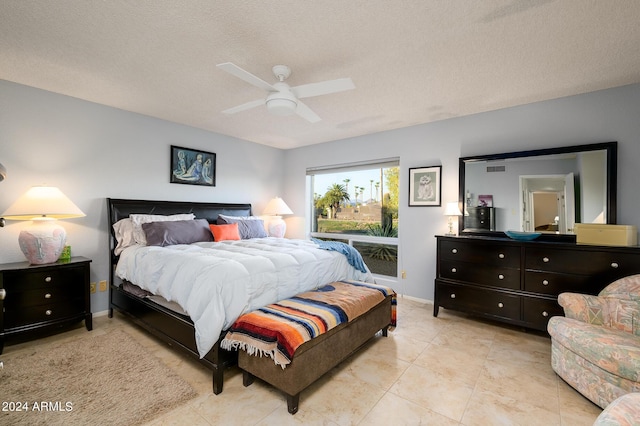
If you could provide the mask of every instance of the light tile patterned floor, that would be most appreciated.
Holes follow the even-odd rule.
[[[299,412],[295,415],[288,414],[284,395],[258,380],[245,389],[242,384],[242,373],[235,367],[225,373],[224,392],[213,396],[211,389],[211,372],[196,361],[171,349],[117,314],[114,318],[100,317],[94,319],[94,333],[104,332],[112,327],[118,327],[135,337],[154,354],[195,387],[199,394],[197,398],[157,419],[151,420],[147,425],[296,425],[419,425],[591,425],[601,410],[558,378],[550,366],[550,340],[547,336],[477,319],[442,309],[438,318],[433,318],[431,305],[400,298],[398,305],[398,327],[386,337],[377,336],[351,358],[333,370],[301,394]],[[82,338],[88,334],[83,327],[69,332],[37,341],[6,347],[4,351],[17,350],[24,346],[44,344],[48,341],[65,338]]]

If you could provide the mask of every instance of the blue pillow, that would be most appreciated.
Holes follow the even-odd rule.
[[[260,238],[266,237],[268,236],[264,227],[264,222],[262,219],[237,217],[219,215],[217,219],[217,224],[227,224],[238,223],[238,229],[241,239]]]

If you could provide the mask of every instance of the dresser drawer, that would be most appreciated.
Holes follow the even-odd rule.
[[[543,271],[531,271],[527,270],[525,273],[524,290],[530,292],[552,295],[556,296],[563,292],[574,292],[594,294],[602,287],[601,282],[593,277],[582,275],[563,274]]]
[[[520,289],[520,270],[503,267],[494,267],[464,262],[448,261],[442,261],[440,265],[440,278],[479,284],[481,285],[513,289]]]
[[[85,270],[83,267],[67,267],[55,269],[27,271],[10,271],[4,273],[3,281],[3,285],[7,292],[19,292],[45,288],[60,287],[69,284],[83,282]]]
[[[604,274],[610,273],[616,276],[622,276],[631,274],[638,270],[638,254],[598,251],[556,249],[550,248],[527,247],[525,259],[525,269],[530,270],[539,270],[583,275]]]
[[[441,259],[446,260],[455,260],[486,265],[497,266],[508,268],[520,268],[520,256],[521,250],[519,246],[514,246],[483,243],[479,244],[462,241],[441,241],[439,254]]]
[[[557,299],[552,300],[548,299],[534,298],[525,297],[523,301],[523,313],[524,321],[532,328],[540,330],[546,330],[548,321],[553,316],[564,316],[564,312],[561,306],[557,303]]]
[[[436,283],[437,288],[439,305],[446,308],[479,314],[488,315],[505,319],[514,320],[520,320],[520,307],[521,297],[513,294],[468,286],[463,286],[445,283]]]
[[[15,310],[5,307],[4,320],[4,325],[5,329],[13,328],[28,325],[33,325],[38,323],[54,321],[60,319],[71,317],[83,314],[85,311],[84,301],[82,297],[68,300],[58,303],[53,303],[25,308],[15,309]]]

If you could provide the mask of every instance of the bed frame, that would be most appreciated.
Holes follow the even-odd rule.
[[[214,203],[170,201],[157,201],[118,199],[107,198],[108,213],[110,270],[109,317],[113,317],[114,309],[126,315],[137,324],[171,346],[190,354],[213,371],[212,384],[214,395],[223,391],[223,373],[225,368],[237,363],[237,352],[227,351],[219,347],[220,339],[206,356],[200,360],[195,341],[195,331],[193,323],[189,317],[175,312],[150,300],[138,297],[122,289],[120,280],[115,276],[115,268],[119,258],[113,253],[116,245],[113,224],[122,219],[128,218],[130,214],[157,214],[166,215],[184,213],[193,213],[199,219],[205,218],[209,223],[215,224],[219,214],[235,216],[251,216],[251,204]]]

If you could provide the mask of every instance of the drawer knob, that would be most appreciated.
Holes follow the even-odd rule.
[[[457,254],[458,250],[455,248],[454,248],[450,251],[454,254]]]
[[[548,317],[549,315],[550,314],[546,311],[543,311],[542,314],[543,317]]]
[[[48,283],[52,281],[52,278],[50,276],[46,276],[48,277],[45,277],[44,281]]]
[[[542,259],[544,263],[548,263],[550,259],[547,257],[543,257],[543,259]]]
[[[499,302],[497,306],[500,308],[503,308],[504,306],[505,305],[501,302]]]
[[[47,294],[46,293],[44,297],[45,299],[49,299],[53,296],[49,293],[48,293]]]
[[[452,268],[451,271],[452,273],[456,273],[457,271],[457,269],[456,268]]]
[[[46,310],[45,313],[48,317],[49,316],[52,314],[52,311],[50,310]]]
[[[616,262],[612,262],[611,265],[612,268],[618,268],[619,266],[620,265]]]
[[[549,281],[545,279],[545,280],[542,281],[542,284],[546,286],[549,284]]]
[[[502,253],[501,253],[497,256],[501,259],[504,259],[505,257],[506,256]]]
[[[0,288],[0,300],[4,300],[6,296],[6,290],[4,288]]]
[[[456,294],[454,293],[453,292],[450,296],[451,299],[455,299],[456,298]]]
[[[498,277],[501,281],[502,280],[505,278],[503,274],[499,274]]]

